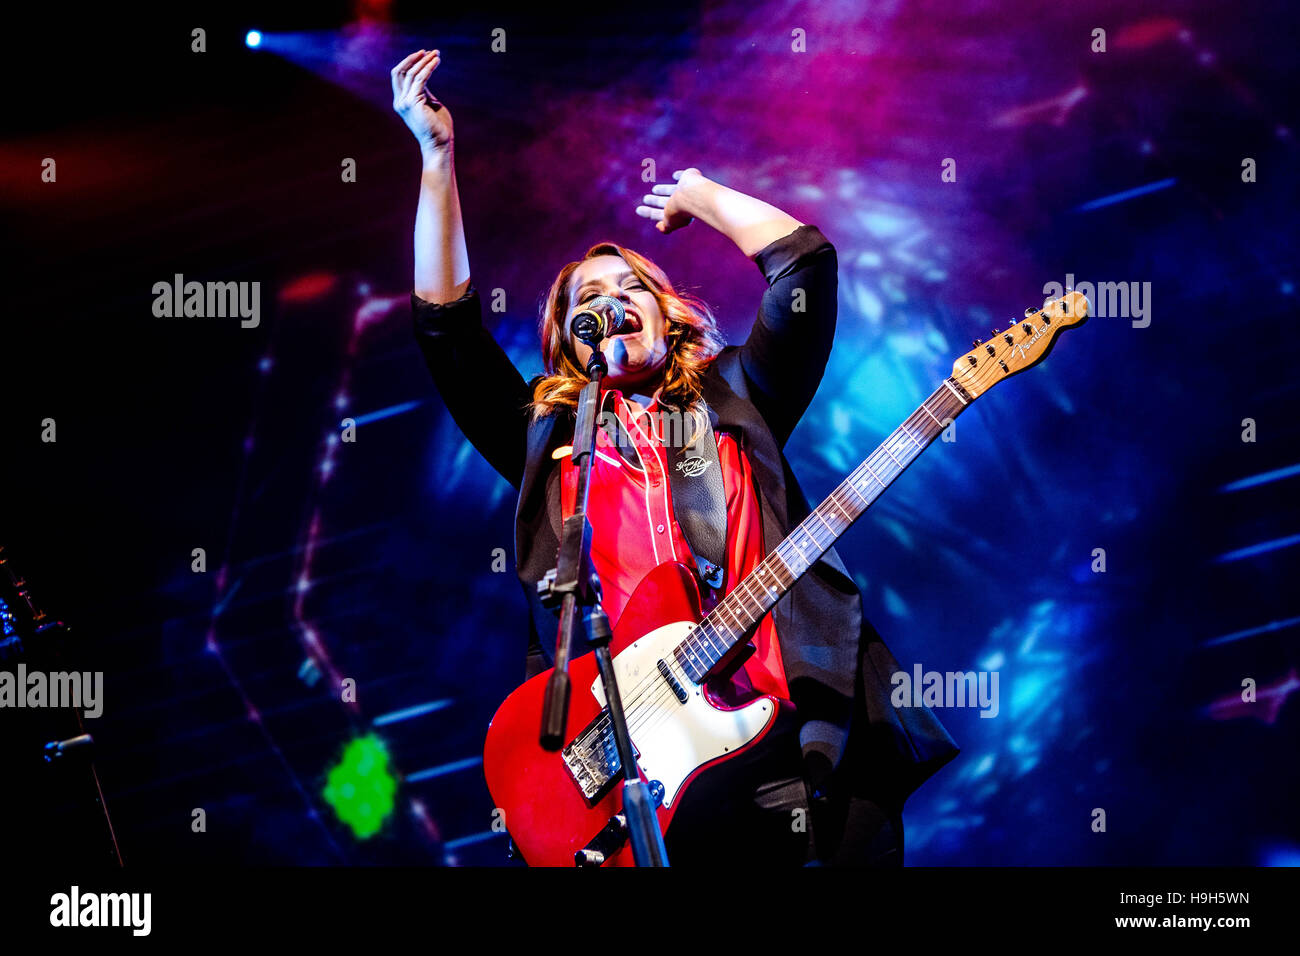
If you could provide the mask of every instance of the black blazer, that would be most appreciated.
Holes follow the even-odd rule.
[[[900,808],[907,795],[959,752],[954,742],[930,709],[892,707],[890,675],[900,668],[862,612],[860,595],[836,552],[831,548],[771,610],[807,764],[837,766],[872,798]],[[837,316],[837,256],[816,225],[804,225],[760,251],[755,260],[768,283],[752,330],[743,347],[728,346],[715,358],[704,379],[703,396],[719,429],[734,434],[749,459],[760,498],[765,550],[770,552],[811,510],[781,450],[818,389],[830,353]],[[412,294],[415,334],[429,369],[451,415],[471,443],[519,493],[515,521],[516,568],[530,606],[531,632],[526,665],[527,678],[551,666],[558,616],[541,605],[534,586],[556,562],[561,520],[558,465],[550,452],[572,440],[573,414],[561,412],[530,423],[531,387],[483,326],[479,294],[473,286],[456,302],[434,305]]]

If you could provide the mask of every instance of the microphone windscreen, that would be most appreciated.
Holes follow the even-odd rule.
[[[626,313],[622,303],[613,297],[601,295],[594,298],[588,307],[603,314],[606,319],[607,336],[615,330],[622,326],[626,319]]]

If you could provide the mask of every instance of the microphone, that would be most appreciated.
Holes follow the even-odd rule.
[[[613,297],[601,295],[596,297],[582,310],[572,318],[570,326],[571,333],[586,344],[593,346],[602,339],[620,334],[627,329],[628,323],[623,305]]]

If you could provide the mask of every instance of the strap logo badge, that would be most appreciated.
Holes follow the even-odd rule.
[[[678,462],[676,465],[677,470],[682,473],[684,477],[695,477],[701,475],[711,463],[703,458],[698,456],[694,456]]]

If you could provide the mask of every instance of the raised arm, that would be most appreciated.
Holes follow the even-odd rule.
[[[669,233],[698,219],[730,238],[746,256],[752,259],[770,243],[789,234],[801,225],[798,220],[781,210],[763,201],[708,179],[692,167],[672,174],[676,183],[656,185],[636,210],[639,215],[656,220],[656,228],[663,233]]]
[[[423,301],[438,304],[454,301],[466,292],[470,284],[470,272],[454,166],[454,130],[449,110],[429,93],[425,84],[441,62],[439,50],[415,52],[400,62],[391,72],[395,109],[417,138],[422,156],[422,171],[414,239],[414,291]]]
[[[770,204],[705,178],[695,167],[674,173],[675,184],[656,185],[636,212],[655,221],[660,232],[671,232],[698,219],[728,236],[746,256],[755,261],[768,284],[750,334],[740,353],[741,365],[749,382],[751,398],[779,443],[783,446],[814,396],[829,359],[837,319],[837,259],[834,248],[814,225],[806,225]]]
[[[412,301],[415,333],[430,373],[451,415],[471,443],[502,476],[518,488],[523,476],[526,450],[527,406],[532,393],[506,354],[483,327],[480,298],[472,285],[454,166],[454,136],[450,111],[427,91],[425,84],[440,62],[439,50],[414,52],[395,67],[391,74],[395,108],[421,145],[422,169],[414,238],[414,279]]]
[[[751,385],[751,397],[777,441],[783,447],[814,397],[830,357],[837,317],[838,265],[834,248],[815,225],[802,225],[789,235],[774,240],[754,257],[768,284],[749,336],[740,351],[740,363]]]

